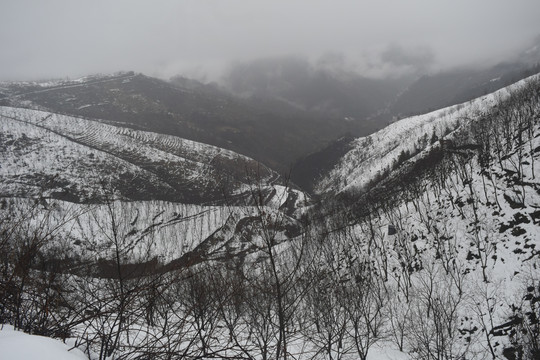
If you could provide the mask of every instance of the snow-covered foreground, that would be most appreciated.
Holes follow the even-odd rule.
[[[19,331],[14,330],[12,326],[8,325],[0,325],[0,360],[74,360],[89,359],[78,349],[67,345],[57,340],[46,337],[34,335],[29,335]]]
[[[0,360],[87,360],[89,359],[79,348],[69,345],[58,340],[43,336],[27,334],[13,329],[11,325],[0,325]],[[387,344],[382,344],[374,347],[367,360],[407,360],[411,358],[408,355],[393,348]],[[68,343],[74,341],[67,341]]]

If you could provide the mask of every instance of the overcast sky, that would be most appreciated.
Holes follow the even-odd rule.
[[[212,78],[233,61],[284,55],[305,56],[315,61],[323,55],[340,54],[344,62],[367,74],[376,75],[416,66],[432,70],[471,63],[497,62],[514,54],[540,34],[540,0],[324,0],[161,0],[157,1],[117,0],[0,0],[0,80],[21,80],[56,77],[75,77],[93,73],[131,70],[165,78],[178,74],[202,77],[206,73]]]

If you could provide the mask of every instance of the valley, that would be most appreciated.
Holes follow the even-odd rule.
[[[10,85],[0,111],[0,249],[5,256],[0,268],[0,321],[26,332],[54,337],[72,344],[92,359],[186,358],[305,359],[501,359],[536,358],[539,338],[540,260],[540,80],[536,74],[489,94],[429,113],[400,119],[369,135],[342,137],[324,153],[307,155],[303,172],[308,177],[314,166],[320,176],[300,185],[257,159],[222,146],[180,136],[150,114],[162,113],[164,100],[135,97],[126,104],[123,91],[111,91],[108,100],[96,98],[89,107],[90,88],[139,82],[162,84],[143,75],[125,74],[50,85]],[[190,128],[196,133],[204,126],[186,119],[174,123],[175,129]],[[163,118],[182,119],[178,112]]]
[[[540,29],[538,1],[329,0],[261,1],[1,0],[0,11],[0,360],[540,360]]]

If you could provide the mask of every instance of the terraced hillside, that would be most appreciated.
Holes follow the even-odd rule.
[[[208,259],[221,260],[235,256],[245,256],[255,251],[254,243],[243,235],[262,212],[284,218],[281,240],[300,231],[297,221],[308,201],[304,194],[290,188],[278,174],[249,158],[224,149],[172,136],[109,125],[98,121],[21,108],[0,107],[0,220],[7,221],[18,216],[26,223],[30,232],[54,232],[54,240],[46,248],[56,257],[56,252],[63,254],[63,260],[70,268],[76,263],[78,267],[97,262],[96,275],[107,276],[111,270],[107,259],[111,258],[111,232],[122,238],[123,262],[135,264],[152,259],[166,269],[188,267]]]
[[[1,107],[0,135],[3,139],[1,149],[2,165],[0,169],[3,196],[48,196],[79,202],[96,200],[104,186],[109,187],[126,199],[152,200],[157,199],[196,203],[240,199],[249,188],[248,184],[255,178],[265,187],[267,192],[273,191],[270,185],[278,180],[278,175],[262,165],[249,158],[224,149],[176,137],[118,127],[91,120],[26,109]]]

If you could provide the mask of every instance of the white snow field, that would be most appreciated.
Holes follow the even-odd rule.
[[[20,331],[15,331],[11,325],[0,325],[0,360],[77,360],[88,359],[78,348],[74,348],[57,340],[46,337],[26,334]]]

